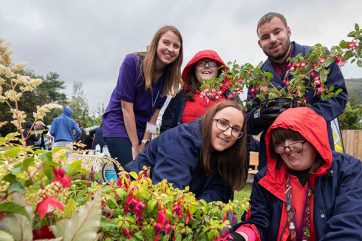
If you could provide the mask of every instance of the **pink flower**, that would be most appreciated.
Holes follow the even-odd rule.
[[[54,180],[52,181],[60,183],[62,185],[67,188],[69,188],[71,184],[71,181],[69,177],[65,175],[65,171],[64,171],[63,167],[61,167],[58,169],[54,167],[53,168],[53,172],[55,176]]]
[[[358,44],[354,41],[352,41],[348,44],[348,48],[351,49],[357,49],[358,48]]]
[[[51,197],[47,197],[38,203],[36,209],[38,212],[41,219],[49,212],[52,212],[54,208],[61,209],[59,210],[64,210],[64,207],[62,203],[55,199]]]

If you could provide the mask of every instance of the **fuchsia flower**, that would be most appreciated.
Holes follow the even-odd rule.
[[[359,45],[354,41],[352,41],[348,44],[348,48],[351,49],[357,49]]]
[[[61,167],[58,169],[54,167],[53,168],[53,172],[55,176],[54,180],[52,181],[60,183],[62,185],[67,188],[69,188],[71,184],[71,181],[69,177],[65,175],[65,172],[63,167]]]
[[[177,215],[180,219],[181,218],[183,213],[182,212],[181,202],[180,201],[175,204],[174,205],[172,212]]]
[[[36,208],[36,209],[38,212],[41,219],[48,213],[53,211],[55,207],[56,208],[59,209],[63,211],[64,209],[64,207],[62,203],[55,199],[51,197],[47,197],[45,198],[39,202]]]
[[[344,59],[337,56],[335,58],[335,62],[340,66],[344,66],[346,62],[345,63]]]

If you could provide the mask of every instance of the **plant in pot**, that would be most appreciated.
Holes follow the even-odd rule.
[[[340,67],[349,61],[352,63],[356,62],[359,67],[362,67],[362,48],[360,44],[362,37],[362,31],[356,23],[355,29],[347,35],[353,40],[349,41],[342,40],[337,46],[331,47],[330,51],[325,47],[320,44],[313,45],[310,52],[303,56],[300,54],[288,60],[288,69],[281,83],[276,85],[271,81],[273,74],[269,72],[264,72],[261,68],[261,64],[254,66],[248,63],[240,65],[235,62],[229,62],[227,71],[216,79],[204,82],[202,92],[206,89],[210,92],[210,83],[212,83],[214,93],[218,92],[219,81],[226,79],[228,80],[228,88],[230,92],[230,98],[232,98],[240,93],[247,88],[249,92],[249,99],[246,105],[257,107],[254,102],[258,102],[261,106],[271,100],[285,107],[293,107],[306,105],[306,95],[309,91],[313,93],[313,98],[319,98],[324,101],[338,94],[343,90],[332,85],[327,86],[327,78],[329,71],[329,66],[335,61]]]

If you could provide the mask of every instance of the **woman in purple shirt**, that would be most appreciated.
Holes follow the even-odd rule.
[[[102,128],[104,140],[112,157],[116,159],[123,166],[133,160],[144,147],[151,138],[159,112],[165,100],[167,95],[178,89],[180,78],[180,72],[183,56],[183,43],[181,33],[173,26],[164,26],[157,31],[146,51],[128,54],[121,65],[116,86],[110,98],[110,101],[105,112],[102,117]]]

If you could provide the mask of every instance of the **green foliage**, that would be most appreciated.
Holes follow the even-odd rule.
[[[346,107],[344,111],[338,118],[338,120],[340,125],[340,129],[345,130],[355,130],[362,129],[362,104],[356,104],[356,102],[352,100],[350,100],[349,102],[348,100]]]
[[[203,200],[197,200],[194,194],[188,191],[188,189],[182,190],[176,189],[165,180],[156,185],[152,185],[148,169],[144,169],[140,174],[122,172],[117,183],[103,184],[89,183],[85,181],[74,182],[72,187],[70,196],[78,203],[84,202],[85,199],[92,198],[92,194],[98,189],[102,188],[103,212],[101,221],[100,240],[114,240],[116,237],[119,240],[153,240],[156,238],[159,240],[169,240],[174,238],[182,240],[213,240],[219,237],[222,230],[230,226],[229,218],[237,214],[242,215],[244,211],[248,209],[248,199],[238,200],[229,203],[215,202],[207,203]]]

